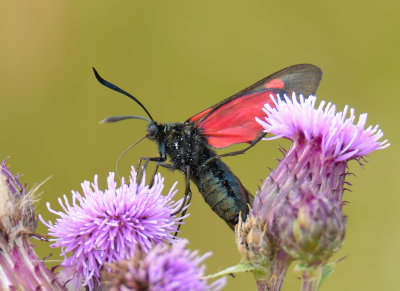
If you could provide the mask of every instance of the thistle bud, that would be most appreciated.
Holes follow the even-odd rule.
[[[333,254],[341,248],[345,234],[346,220],[341,210],[341,206],[333,200],[321,195],[313,195],[302,195],[293,199],[287,203],[285,214],[279,221],[279,230],[282,247],[292,258],[298,260],[302,263],[309,266],[322,264],[326,263]]]
[[[262,269],[267,267],[273,255],[275,247],[272,240],[268,237],[267,232],[267,227],[265,223],[253,216],[249,216],[245,222],[242,221],[241,216],[239,216],[239,221],[235,232],[238,249],[243,259]]]

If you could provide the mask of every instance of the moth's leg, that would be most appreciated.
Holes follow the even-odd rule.
[[[150,189],[152,187],[154,183],[154,179],[159,167],[159,165],[157,162],[151,179],[149,185]]]
[[[205,163],[206,164],[213,160],[213,159],[225,157],[230,156],[234,156],[239,155],[244,153],[251,148],[264,137],[265,137],[266,133],[261,133],[254,141],[250,143],[250,145],[245,148],[241,150],[236,151],[222,154],[214,156],[208,159]]]
[[[175,215],[181,212],[183,208],[187,205],[186,201],[188,198],[191,199],[191,195],[192,195],[190,188],[190,168],[191,167],[187,166],[185,176],[185,187],[184,200],[181,204],[180,208],[170,215]],[[187,210],[183,211],[186,212],[186,211]],[[190,200],[189,201],[190,203]]]
[[[143,171],[145,171],[147,167],[149,162],[154,162],[157,164],[155,165],[163,166],[164,162],[166,161],[166,157],[158,156],[160,157],[140,157],[136,170],[138,174],[137,175],[137,181],[141,181],[143,173]],[[142,168],[141,167],[142,161],[144,161],[144,164]],[[152,180],[152,182],[154,178],[154,174]]]
[[[188,206],[190,202],[192,197],[192,193],[190,187],[190,175],[191,171],[189,166],[186,167],[185,180],[185,190],[184,199],[179,209],[170,215],[175,215],[182,211],[182,209],[184,209],[181,215],[181,218],[183,218],[188,208],[185,206]],[[176,237],[180,229],[181,224],[179,224],[177,230],[175,234]]]
[[[143,157],[143,156],[139,158],[138,164],[136,170],[139,172],[142,161],[145,161],[143,168],[146,169],[148,164],[150,161],[159,162],[163,162],[167,159],[166,158],[160,157]]]
[[[152,187],[154,183],[154,179],[159,167],[165,167],[163,168],[173,169],[173,164],[171,164],[163,162],[156,162],[156,166],[152,176],[152,178],[149,184],[149,187]]]

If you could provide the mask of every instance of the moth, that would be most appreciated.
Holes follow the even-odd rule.
[[[141,160],[151,161],[162,167],[180,171],[185,175],[186,180],[184,201],[180,210],[185,209],[191,199],[190,180],[195,184],[206,202],[217,215],[222,218],[232,230],[237,223],[240,213],[245,221],[254,197],[246,189],[225,163],[220,159],[223,157],[243,154],[265,136],[262,127],[255,121],[255,117],[262,118],[265,114],[261,108],[267,103],[274,107],[273,98],[280,98],[285,94],[290,95],[294,92],[307,96],[314,95],[321,79],[322,73],[318,67],[310,64],[298,64],[283,69],[266,77],[254,84],[189,118],[185,122],[171,123],[163,123],[155,121],[144,105],[135,97],[111,83],[105,80],[93,69],[97,80],[103,85],[127,96],[136,102],[147,114],[148,118],[134,115],[108,117],[103,122],[114,122],[132,118],[147,120],[147,137],[158,145],[158,157],[142,157]],[[241,150],[218,155],[215,150],[227,147],[239,143],[245,143],[249,145]]]

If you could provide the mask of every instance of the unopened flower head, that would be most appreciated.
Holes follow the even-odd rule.
[[[170,216],[180,207],[182,200],[175,202],[171,200],[175,194],[174,185],[166,196],[162,195],[164,181],[160,174],[156,175],[154,184],[151,188],[145,184],[145,176],[139,185],[136,180],[137,174],[132,166],[131,176],[128,184],[122,179],[119,188],[114,180],[114,173],[110,173],[107,182],[107,189],[103,191],[99,189],[97,175],[91,185],[88,181],[82,182],[83,195],[72,190],[72,204],[65,195],[58,200],[64,212],[54,211],[47,202],[49,211],[59,216],[54,224],[50,222],[46,224],[40,216],[41,221],[49,228],[49,234],[54,236],[52,247],[61,247],[61,252],[65,259],[61,265],[68,268],[72,268],[74,278],[81,277],[91,290],[97,284],[103,264],[127,258],[132,257],[137,246],[146,252],[155,244],[163,242],[173,242],[173,234],[177,231],[177,227],[181,222],[181,218]]]
[[[267,228],[266,224],[261,220],[253,216],[249,216],[246,221],[242,221],[241,216],[239,216],[239,221],[236,227],[235,232],[237,246],[240,253],[243,259],[248,262],[251,262],[262,270],[268,267],[271,257],[273,257],[276,246],[268,237]]]
[[[137,251],[133,258],[111,264],[107,264],[103,272],[102,277],[103,282],[110,286],[112,290],[135,290],[164,291],[176,291],[193,290],[191,291],[221,290],[224,286],[226,282],[225,278],[220,279],[208,285],[204,277],[205,266],[200,264],[212,253],[207,253],[199,257],[197,250],[192,252],[184,248],[187,243],[185,240],[180,240],[171,246],[159,244],[146,254]]]
[[[285,214],[278,220],[281,243],[285,251],[293,258],[308,266],[323,264],[341,247],[345,233],[346,220],[341,210],[341,205],[325,196],[319,195],[310,195],[304,193],[294,198],[288,200],[285,209]]]

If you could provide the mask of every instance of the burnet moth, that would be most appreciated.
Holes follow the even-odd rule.
[[[146,120],[148,124],[146,137],[158,143],[159,157],[142,157],[140,161],[153,161],[159,166],[183,172],[186,178],[185,198],[180,211],[191,201],[190,179],[197,186],[205,201],[217,215],[222,218],[232,229],[237,223],[240,212],[244,221],[249,211],[248,206],[252,204],[253,197],[244,187],[240,181],[220,158],[226,156],[234,156],[245,152],[265,136],[263,129],[255,120],[256,116],[261,118],[265,115],[262,108],[265,103],[274,104],[272,99],[285,94],[289,95],[293,92],[307,96],[314,94],[319,84],[322,74],[319,68],[310,64],[298,64],[281,70],[259,81],[243,90],[189,118],[185,122],[164,124],[156,122],[142,103],[133,96],[115,85],[101,78],[97,71],[93,68],[97,80],[103,85],[127,96],[136,102],[146,113],[149,118],[133,115],[108,117],[103,122],[113,122],[132,118]],[[238,151],[218,155],[214,149],[224,148],[237,143],[249,143],[247,147]]]

